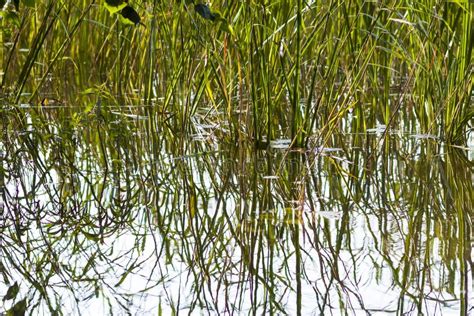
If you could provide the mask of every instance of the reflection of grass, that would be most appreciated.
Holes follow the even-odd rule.
[[[240,147],[207,139],[175,143],[179,133],[172,125],[157,132],[152,126],[164,118],[146,118],[121,114],[118,107],[99,102],[86,115],[67,119],[70,108],[42,109],[42,121],[32,120],[29,131],[21,132],[21,140],[2,138],[8,151],[19,154],[5,156],[0,174],[2,183],[6,183],[3,215],[6,222],[2,228],[4,263],[24,292],[30,286],[31,302],[50,305],[51,310],[68,295],[104,296],[113,300],[132,295],[127,292],[128,281],[143,277],[149,279],[148,287],[164,288],[168,298],[163,305],[181,309],[188,307],[193,311],[225,308],[240,311],[284,313],[296,309],[307,311],[308,305],[303,302],[309,288],[316,303],[310,307],[322,315],[331,310],[363,309],[364,302],[372,307],[373,300],[363,296],[367,286],[385,286],[400,297],[400,304],[386,308],[407,311],[416,306],[420,308],[440,293],[452,300],[467,284],[455,281],[459,274],[468,275],[472,210],[472,171],[458,151],[444,153],[433,139],[401,139],[396,135],[387,138],[387,147],[372,153],[380,140],[374,135],[334,135],[329,141],[333,149],[316,152],[287,152],[281,149],[255,150],[253,144],[242,142]],[[181,278],[183,302],[168,287],[171,278]],[[113,251],[124,247],[116,238],[123,234],[132,239],[125,253]],[[55,294],[57,284],[67,284],[60,296]],[[146,273],[144,267],[157,264],[154,273]],[[119,304],[112,307],[117,314],[125,307]],[[425,297],[427,286],[432,296]],[[27,253],[19,246],[32,249]]]

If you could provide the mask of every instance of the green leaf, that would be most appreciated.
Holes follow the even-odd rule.
[[[120,0],[105,0],[104,3],[105,8],[109,11],[111,15],[120,11],[128,5],[127,2],[128,1]]]
[[[6,294],[3,298],[3,301],[14,299],[15,299],[17,295],[19,292],[19,287],[18,282],[16,282],[11,286],[9,287]]]
[[[27,299],[25,298],[17,303],[9,310],[6,313],[7,316],[24,316],[27,308]]]
[[[139,14],[130,6],[125,6],[120,12],[119,18],[122,23],[130,25],[134,25],[141,24],[140,22],[141,20]]]

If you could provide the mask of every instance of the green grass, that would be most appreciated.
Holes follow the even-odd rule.
[[[465,143],[467,130],[472,126],[472,4],[448,2],[418,1],[416,5],[403,1],[357,3],[333,1],[310,3],[299,1],[273,1],[267,4],[252,1],[240,2],[213,2],[211,9],[221,13],[234,32],[226,31],[225,22],[213,22],[204,19],[194,12],[193,5],[182,2],[136,1],[131,3],[141,17],[145,27],[123,25],[98,2],[55,2],[37,3],[35,8],[21,7],[18,26],[3,20],[2,43],[14,43],[2,47],[4,76],[1,90],[4,103],[17,104],[24,102],[38,103],[46,96],[85,106],[95,102],[98,95],[80,93],[86,91],[104,92],[102,96],[110,104],[153,104],[144,114],[151,115],[169,111],[175,114],[170,122],[179,130],[190,131],[190,117],[207,107],[217,122],[229,126],[229,140],[249,139],[259,143],[278,138],[292,138],[294,147],[303,147],[308,144],[308,137],[318,132],[326,137],[341,127],[341,122],[351,114],[358,115],[354,123],[362,130],[376,122],[396,128],[408,116],[415,117],[418,132],[437,134],[454,143]],[[29,53],[21,53],[21,48],[29,48]]]

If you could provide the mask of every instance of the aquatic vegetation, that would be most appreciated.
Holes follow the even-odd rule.
[[[13,43],[1,50],[7,61],[4,65],[3,90],[9,90],[16,97],[7,99],[17,104],[23,92],[33,92],[33,96],[21,101],[38,102],[38,92],[48,93],[47,77],[75,68],[69,80],[81,81],[79,91],[87,81],[91,87],[109,82],[113,85],[112,94],[134,97],[144,92],[147,100],[164,97],[165,102],[159,111],[172,107],[181,123],[188,124],[199,104],[209,104],[215,111],[227,113],[223,118],[232,126],[232,137],[245,134],[258,141],[290,136],[298,147],[304,147],[315,130],[329,133],[339,127],[341,118],[358,112],[359,124],[367,125],[367,118],[395,127],[404,113],[416,116],[422,133],[439,128],[446,140],[458,144],[465,143],[472,117],[472,34],[470,28],[472,16],[468,3],[439,3],[433,7],[427,2],[420,2],[411,9],[400,3],[368,3],[331,2],[324,4],[301,2],[290,3],[277,1],[268,6],[253,2],[214,2],[212,6],[199,2],[180,1],[164,4],[154,1],[104,1],[97,4],[81,1],[70,4],[59,2],[36,3],[34,10],[21,10],[22,27],[10,25],[11,37],[2,39],[3,43]],[[75,67],[86,61],[92,66],[88,74],[78,73]],[[115,17],[132,25],[143,23],[144,28],[131,28],[114,24]],[[377,98],[369,100],[361,93],[369,88],[376,93]],[[166,90],[156,78],[170,78]],[[17,52],[28,46],[28,56]],[[395,93],[399,96],[391,103],[388,96]],[[194,13],[204,20],[218,23],[209,24],[199,20]],[[43,27],[32,30],[39,20]],[[35,76],[44,77],[38,82],[33,82]],[[63,79],[55,85],[66,84]]]
[[[3,304],[0,313],[89,314],[167,314],[178,313],[305,314],[394,312],[419,314],[470,313],[472,293],[473,147],[473,4],[465,1],[211,1],[106,0],[46,1],[1,1],[0,60],[0,276],[0,291]],[[382,298],[374,302],[374,292]]]

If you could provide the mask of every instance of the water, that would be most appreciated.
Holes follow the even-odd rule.
[[[4,125],[0,149],[1,156],[2,220],[0,293],[5,293],[14,282],[18,282],[19,292],[14,300],[2,300],[1,310],[6,310],[26,297],[29,311],[34,314],[63,313],[81,315],[114,314],[152,315],[177,313],[206,314],[288,314],[318,315],[327,314],[369,315],[416,314],[437,315],[467,314],[473,307],[472,289],[473,267],[473,144],[461,148],[449,146],[436,137],[395,129],[385,135],[383,126],[371,126],[367,133],[335,133],[325,140],[314,138],[307,149],[290,150],[288,139],[272,141],[266,149],[256,149],[252,142],[225,142],[226,125],[198,123],[203,117],[196,117],[194,130],[185,132],[164,124],[166,117],[122,115],[120,111],[99,109],[80,114],[58,106],[39,113],[32,109],[25,109],[25,123]]]

